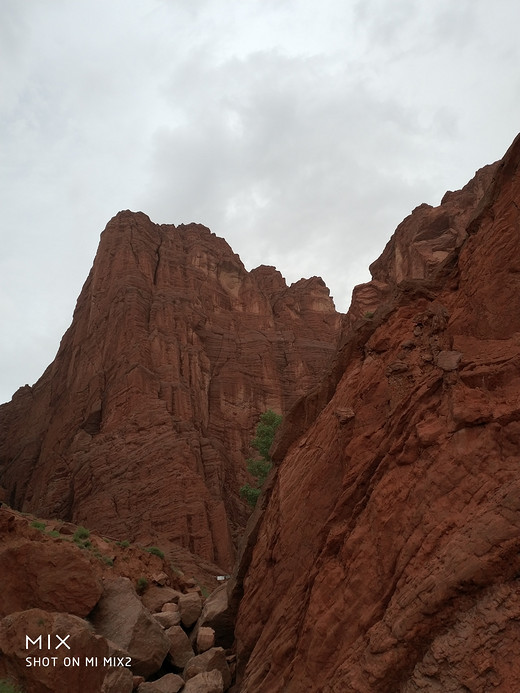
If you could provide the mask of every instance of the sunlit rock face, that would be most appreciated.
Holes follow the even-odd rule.
[[[399,226],[380,258],[372,266],[374,281],[354,292],[354,300],[330,374],[284,418],[275,458],[279,465],[268,486],[237,569],[232,597],[241,598],[236,628],[241,693],[314,693],[520,690],[520,586],[520,154],[518,137],[501,162],[481,170],[462,191],[447,194],[439,208],[421,206]]]
[[[35,386],[21,388],[9,403],[0,408],[0,483],[6,488],[8,501],[18,508],[46,516],[60,517],[115,536],[152,543],[172,542],[228,570],[233,562],[235,539],[240,534],[249,513],[237,493],[246,480],[245,463],[259,415],[269,407],[284,414],[295,399],[317,383],[337,343],[340,317],[322,280],[315,277],[288,287],[278,270],[263,266],[248,272],[226,242],[201,225],[156,225],[144,214],[125,211],[112,218],[102,235],[94,264],[78,300],[71,326],[64,336],[56,358]]]

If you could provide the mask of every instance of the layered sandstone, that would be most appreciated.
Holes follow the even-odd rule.
[[[232,606],[241,597],[236,628],[240,693],[411,693],[415,691],[520,691],[520,582],[520,141],[518,137],[501,162],[478,172],[474,180],[459,192],[447,194],[438,208],[420,206],[401,224],[379,260],[372,265],[373,281],[357,290],[333,368],[318,388],[298,403],[281,426],[275,457],[280,464],[271,477],[252,523],[230,593]]]
[[[22,387],[9,403],[0,407],[0,484],[5,487],[10,505],[46,517],[59,517],[120,538],[184,548],[229,570],[234,556],[234,538],[244,526],[248,511],[237,493],[246,480],[245,462],[259,415],[269,407],[284,414],[296,398],[317,382],[335,346],[340,320],[324,283],[317,277],[287,287],[280,273],[268,266],[248,272],[226,242],[201,225],[156,225],[143,213],[120,212],[103,231],[94,265],[78,300],[71,327],[64,336],[55,360],[34,387]]]

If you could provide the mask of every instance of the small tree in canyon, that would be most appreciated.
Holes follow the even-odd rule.
[[[268,410],[261,415],[261,417],[256,429],[256,434],[251,443],[251,447],[257,450],[260,456],[257,458],[249,458],[247,461],[247,469],[255,481],[254,485],[246,484],[240,489],[240,496],[246,500],[250,506],[254,508],[261,491],[263,485],[272,466],[271,459],[269,455],[269,451],[273,441],[275,433],[283,418],[272,410]]]

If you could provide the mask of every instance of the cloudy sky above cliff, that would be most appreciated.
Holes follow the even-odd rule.
[[[520,128],[520,43],[518,39],[520,4],[513,0],[437,0],[428,3],[409,0],[193,0],[4,0],[0,1],[0,159],[1,222],[0,285],[0,402],[8,400],[19,385],[34,383],[54,357],[95,254],[101,230],[119,209],[142,210],[158,223],[202,222],[227,240],[249,270],[259,264],[275,264],[289,282],[318,273],[325,279],[340,310],[347,310],[353,285],[368,280],[367,266],[380,254],[396,225],[420,203],[438,204],[445,190],[462,187],[480,167],[501,157]]]

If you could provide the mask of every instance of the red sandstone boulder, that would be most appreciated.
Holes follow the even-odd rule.
[[[175,674],[166,674],[166,675],[152,682],[141,683],[137,690],[137,693],[177,693],[184,687],[184,680],[179,676]]]
[[[178,603],[179,611],[181,620],[184,626],[188,628],[195,624],[201,613],[202,609],[202,601],[198,593],[192,592],[193,593],[184,594],[179,598]]]
[[[126,667],[127,655],[101,636],[95,634],[88,623],[74,615],[47,612],[40,609],[32,609],[11,614],[0,621],[0,678],[10,677],[17,681],[26,693],[70,693],[74,691],[101,691],[105,693],[131,693],[133,680],[131,669]]]
[[[198,630],[196,637],[196,648],[198,653],[202,653],[214,647],[215,643],[215,633],[214,629],[206,626],[200,626]]]
[[[459,352],[451,350],[442,350],[436,355],[435,362],[438,367],[445,371],[453,371],[457,369],[459,365],[463,355]]]
[[[221,673],[217,670],[214,670],[198,674],[186,682],[183,693],[224,693],[225,690]]]
[[[160,586],[164,586],[168,584],[169,584],[169,579],[167,574],[163,572],[160,572],[152,576],[152,579],[154,583]]]
[[[166,632],[169,643],[169,649],[168,654],[170,660],[174,666],[180,669],[184,668],[188,662],[194,655],[193,649],[189,639],[185,632],[181,626],[172,626]]]
[[[229,602],[228,595],[228,587],[225,583],[213,591],[205,601],[203,607],[201,615],[194,630],[196,638],[198,628],[199,629],[206,626],[212,628],[215,633],[215,645],[227,648],[232,646],[234,638],[234,632],[233,609]]]
[[[166,603],[171,602],[177,602],[182,595],[182,593],[177,590],[167,587],[163,587],[156,585],[150,585],[141,596],[141,600],[144,606],[151,612],[159,612]]]
[[[163,629],[143,606],[137,596],[129,580],[125,578],[119,578],[106,582],[102,596],[90,618],[96,631],[122,648],[128,651],[132,658],[132,672],[147,677],[156,672],[163,663],[170,645]]]
[[[231,675],[223,648],[216,648],[214,647],[201,654],[194,657],[189,660],[184,670],[183,675],[186,681],[203,672],[209,672],[217,669],[221,673],[225,691],[231,684]]]
[[[153,614],[153,618],[164,628],[166,629],[171,627],[180,625],[181,621],[180,615],[178,611],[165,611]]]

